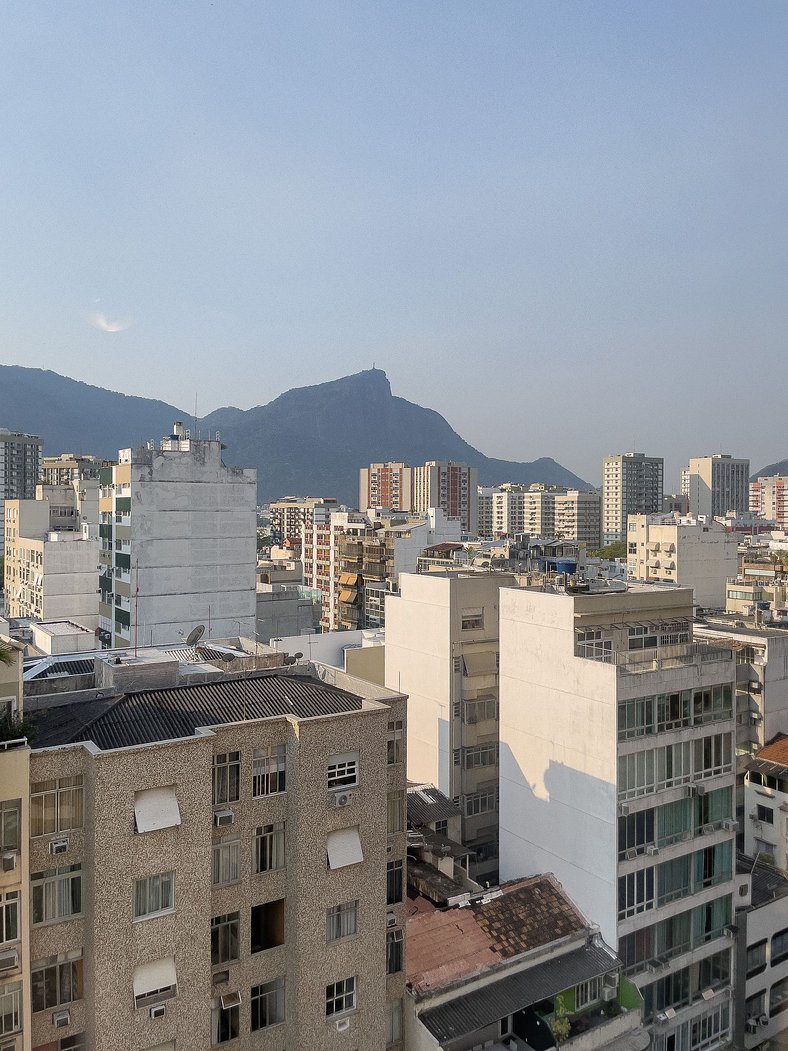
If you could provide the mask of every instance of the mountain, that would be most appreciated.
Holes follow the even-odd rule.
[[[749,481],[755,481],[759,477],[768,477],[774,475],[788,475],[788,458],[784,460],[771,464],[752,474]]]
[[[355,506],[358,490],[358,469],[368,463],[395,460],[418,464],[428,459],[451,459],[478,467],[481,484],[493,485],[507,480],[526,483],[534,482],[591,488],[588,484],[549,457],[522,463],[489,458],[465,442],[439,413],[394,396],[385,372],[374,369],[322,384],[290,390],[268,404],[247,410],[221,408],[198,422],[198,431],[204,435],[220,432],[228,464],[257,467],[261,502],[292,494],[336,496],[340,501]],[[46,454],[73,452],[115,457],[118,450],[169,434],[175,418],[191,426],[190,414],[161,401],[123,395],[45,371],[14,366],[0,366],[0,426],[43,435]]]

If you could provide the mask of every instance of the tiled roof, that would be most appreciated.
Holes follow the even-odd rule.
[[[464,906],[410,918],[407,922],[407,981],[417,993],[426,994],[528,951],[586,928],[586,921],[567,897],[555,877],[548,873],[502,885],[498,897],[481,899]]]
[[[50,709],[47,713],[46,737],[50,744],[63,744],[78,741],[93,741],[102,751],[193,736],[196,728],[288,715],[304,719],[361,710],[362,698],[316,679],[301,675],[261,674],[237,679],[227,679],[129,694],[116,701],[105,711],[75,732],[62,709]]]
[[[415,827],[425,826],[441,820],[445,820],[462,815],[460,809],[446,796],[435,787],[427,784],[413,786],[409,785],[407,791],[407,813],[408,823]]]
[[[769,762],[775,765],[782,766],[788,768],[788,735],[784,734],[778,734],[772,742],[768,744],[757,753],[756,758],[757,760]]]

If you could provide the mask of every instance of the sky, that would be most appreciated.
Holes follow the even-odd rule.
[[[463,437],[488,455],[525,461],[549,454],[589,481],[599,482],[603,455],[634,449],[665,457],[669,489],[688,457],[722,451],[751,458],[753,469],[787,456],[785,357],[788,305],[788,62],[788,5],[783,0],[647,2],[402,0],[396,2],[181,0],[152,4],[6,1],[0,38],[0,186],[4,216],[0,252],[1,361],[41,368],[128,393],[163,399],[202,416],[222,405],[262,405],[289,388],[330,380],[375,365],[387,371],[394,393],[440,411]]]

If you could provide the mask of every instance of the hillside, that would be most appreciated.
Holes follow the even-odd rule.
[[[759,477],[768,477],[774,475],[788,475],[788,458],[784,460],[771,464],[752,474],[749,481],[755,481]]]
[[[288,391],[266,405],[244,410],[223,407],[197,422],[201,433],[220,431],[228,464],[257,467],[261,502],[289,494],[331,495],[353,506],[357,500],[359,467],[371,462],[400,459],[415,465],[430,459],[454,459],[478,467],[481,484],[495,484],[505,480],[590,487],[551,458],[522,463],[489,458],[465,442],[439,413],[393,395],[385,372],[374,369],[325,383]],[[46,455],[69,451],[116,457],[117,450],[168,434],[175,418],[191,424],[189,413],[160,401],[128,396],[76,381],[51,372],[14,366],[0,366],[0,425],[43,435]]]

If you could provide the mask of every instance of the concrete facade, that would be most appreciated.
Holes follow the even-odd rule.
[[[788,477],[775,475],[773,476],[760,476],[753,482],[749,483],[749,510],[761,518],[775,521],[783,530],[788,529]]]
[[[687,468],[682,471],[682,493],[688,500],[690,514],[710,517],[723,516],[732,511],[741,512],[749,509],[749,486],[750,464],[749,459],[737,459],[728,454],[718,454],[690,459]]]
[[[359,509],[380,508],[409,512],[413,510],[412,493],[413,469],[403,462],[372,463],[366,468],[361,468],[359,472]]]
[[[632,514],[656,514],[662,512],[664,481],[664,461],[662,457],[654,457],[635,452],[606,457],[603,462],[602,499],[602,540],[605,545],[626,539],[628,516]]]
[[[412,496],[412,510],[423,513],[433,508],[440,508],[448,518],[459,518],[463,532],[476,536],[478,529],[478,470],[466,464],[449,461],[427,461],[424,465],[413,468]]]
[[[0,427],[0,543],[5,523],[5,500],[30,500],[34,498],[36,486],[40,480],[43,440],[38,436],[17,432],[13,432],[4,427]]]

